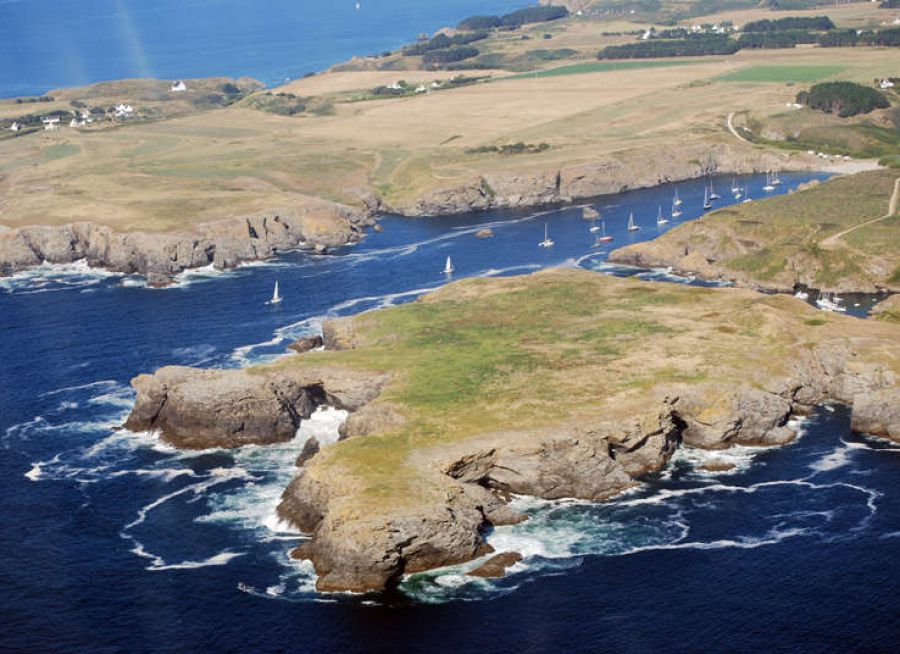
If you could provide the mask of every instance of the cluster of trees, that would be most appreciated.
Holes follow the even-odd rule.
[[[727,55],[736,53],[741,47],[738,42],[725,35],[711,34],[694,35],[690,38],[671,40],[650,40],[629,44],[605,47],[598,55],[598,59],[634,59],[664,57],[695,56],[710,55]]]
[[[39,96],[35,97],[26,97],[16,98],[16,104],[22,104],[44,102],[50,102],[54,101],[54,98],[50,96]]]
[[[743,32],[773,32],[797,30],[827,31],[835,28],[835,26],[828,16],[817,16],[815,17],[789,17],[773,20],[767,19],[750,22],[744,25]]]
[[[853,30],[834,30],[822,35],[817,42],[823,47],[881,46],[900,47],[900,28],[891,28],[878,31],[866,31],[859,34]]]
[[[847,117],[870,112],[876,109],[890,107],[890,102],[884,94],[873,88],[850,82],[828,82],[814,85],[807,91],[802,91],[797,95],[796,102],[827,113],[834,113],[841,117]]]
[[[539,49],[533,50],[528,53],[528,57],[544,61],[553,61],[571,58],[578,54],[578,51],[568,48],[562,48],[558,49]]]
[[[449,48],[455,46],[465,45],[488,38],[488,32],[473,32],[475,33],[458,34],[451,36],[441,33],[426,41],[409,46],[402,50],[402,55],[409,56],[423,55],[429,52]]]
[[[758,49],[793,48],[799,43],[818,43],[819,35],[811,32],[800,30],[793,30],[791,31],[765,32],[744,33],[739,37],[738,42],[741,48]]]
[[[502,16],[490,15],[473,16],[465,19],[458,24],[458,29],[463,30],[516,29],[526,24],[551,21],[567,17],[569,13],[567,8],[559,6],[533,6],[518,10]]]
[[[882,0],[878,8],[887,9],[891,9],[900,8],[900,0]]]
[[[477,148],[466,149],[466,153],[470,154],[491,153],[506,155],[543,152],[549,149],[550,145],[546,142],[542,142],[538,144],[527,144],[523,142],[519,142],[512,144],[507,144],[499,146],[484,146]]]
[[[472,47],[464,46],[462,47],[454,47],[446,49],[429,51],[423,55],[423,62],[427,65],[442,65],[457,62],[476,57],[479,55],[479,49]]]

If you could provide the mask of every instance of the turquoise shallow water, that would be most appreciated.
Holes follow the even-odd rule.
[[[167,364],[235,367],[283,355],[290,339],[315,329],[320,319],[405,302],[445,283],[443,260],[452,255],[458,277],[517,274],[560,265],[671,280],[663,271],[642,272],[607,267],[577,206],[521,213],[493,213],[418,220],[385,217],[385,231],[327,257],[290,253],[276,261],[225,273],[200,271],[184,276],[177,288],[149,290],[139,280],[89,270],[82,266],[48,267],[0,281],[0,611],[0,652],[39,652],[484,652],[889,652],[900,638],[896,599],[900,590],[900,447],[851,435],[846,410],[825,408],[803,426],[803,438],[783,450],[735,450],[721,455],[737,465],[736,471],[712,476],[697,469],[705,457],[686,452],[633,493],[608,504],[521,502],[531,521],[490,534],[495,547],[520,551],[526,558],[506,580],[473,582],[454,569],[413,576],[391,595],[361,597],[316,595],[310,570],[285,556],[301,539],[275,522],[274,509],[306,434],[333,438],[341,416],[332,411],[316,415],[292,443],[276,447],[182,454],[160,446],[151,435],[116,431],[132,405],[129,378]],[[657,207],[672,200],[671,186],[597,199],[615,245],[654,237]],[[701,215],[702,182],[680,184],[686,221]],[[286,298],[278,308],[264,306],[277,279]],[[631,210],[644,228],[635,234],[624,231]],[[539,249],[546,222],[556,246]],[[786,174],[784,192],[810,176]],[[474,232],[490,225],[494,239],[475,239]],[[759,196],[762,179],[745,180]]]
[[[270,85],[322,69],[358,54],[376,54],[409,43],[419,34],[455,24],[463,17],[483,13],[504,13],[526,4],[509,0],[452,0],[437,2],[418,0],[362,0],[358,11],[353,0],[323,2],[316,0],[155,0],[146,3],[133,0],[99,0],[49,3],[36,0],[0,0],[0,97],[36,94],[55,88],[130,77],[185,78],[212,76],[252,76]]]

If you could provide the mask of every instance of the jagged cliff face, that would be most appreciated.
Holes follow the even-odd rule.
[[[810,170],[822,164],[803,155],[762,153],[738,144],[705,144],[661,147],[652,151],[638,150],[618,153],[591,162],[544,169],[529,169],[523,172],[503,171],[476,176],[460,186],[423,191],[413,200],[388,202],[386,208],[399,214],[411,216],[435,215],[504,208],[518,208],[569,202],[579,199],[617,193],[671,182],[698,178],[713,174],[762,172],[773,169],[786,170]]]
[[[321,591],[382,589],[405,574],[469,560],[491,551],[484,534],[493,525],[512,524],[524,518],[506,505],[511,494],[602,501],[637,484],[642,475],[662,469],[678,447],[717,449],[736,445],[779,445],[794,439],[789,418],[829,399],[852,405],[854,429],[900,441],[900,326],[819,314],[800,301],[730,289],[671,288],[577,271],[554,271],[529,277],[458,282],[414,304],[326,324],[324,340],[330,351],[306,353],[257,370],[222,372],[170,367],[134,380],[139,396],[127,427],[158,430],[165,440],[182,447],[230,447],[288,439],[316,405],[329,404],[352,411],[337,445],[307,448],[278,509],[279,516],[311,536],[293,555],[313,562]],[[456,374],[469,388],[447,394],[421,381],[436,368],[443,386],[452,387]],[[509,347],[509,357],[480,369],[480,362]],[[472,395],[470,386],[487,373],[484,389]],[[458,373],[446,366],[464,362]]]
[[[243,262],[267,259],[280,252],[300,247],[323,249],[342,245],[360,239],[363,227],[371,222],[368,213],[335,204],[322,202],[302,210],[279,210],[199,225],[189,232],[175,233],[118,232],[107,226],[86,222],[55,226],[32,226],[0,232],[0,274],[6,275],[43,262],[66,263],[84,259],[91,265],[118,272],[146,274],[152,282],[165,283],[169,277],[184,270],[212,264],[221,269],[234,267]]]

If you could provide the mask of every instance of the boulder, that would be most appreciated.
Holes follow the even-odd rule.
[[[504,576],[506,569],[521,561],[523,557],[517,552],[505,552],[493,556],[484,563],[466,574],[470,576],[485,578],[499,578]]]
[[[299,353],[304,353],[324,346],[323,336],[317,335],[300,338],[288,346],[289,349]]]

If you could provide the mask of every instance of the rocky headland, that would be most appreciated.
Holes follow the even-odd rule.
[[[492,526],[515,523],[525,518],[507,505],[512,495],[604,501],[640,482],[642,475],[662,469],[679,446],[721,450],[736,444],[783,445],[796,437],[787,421],[828,400],[851,405],[854,430],[900,441],[900,325],[826,315],[791,297],[762,295],[744,290],[672,286],[608,277],[577,270],[554,270],[518,278],[467,280],[450,285],[414,303],[326,324],[323,351],[311,351],[265,366],[236,371],[167,368],[133,380],[139,397],[126,426],[136,430],[155,430],[170,443],[187,448],[224,447],[289,440],[317,405],[334,405],[352,412],[336,445],[304,447],[295,478],[282,497],[278,516],[310,536],[292,555],[313,562],[321,591],[370,591],[392,586],[404,574],[470,561],[493,551],[486,534]],[[511,552],[473,572],[493,576],[518,559]]]
[[[611,253],[609,261],[642,267],[668,267],[709,280],[726,281],[750,288],[786,292],[802,287],[831,292],[900,292],[900,225],[897,219],[897,207],[900,184],[895,171],[881,170],[832,179],[822,184],[814,184],[785,196],[724,208],[671,230],[655,240],[623,247]]]
[[[85,259],[90,266],[128,274],[144,274],[152,285],[166,285],[174,275],[188,269],[212,265],[219,269],[233,268],[242,263],[269,259],[280,253],[301,247],[320,252],[360,240],[365,226],[372,224],[371,212],[325,201],[313,201],[300,208],[288,208],[198,224],[187,230],[161,233],[133,231],[121,232],[105,225],[87,222],[58,225],[40,225],[21,227],[0,232],[0,275],[7,275],[43,263],[69,263]]]

